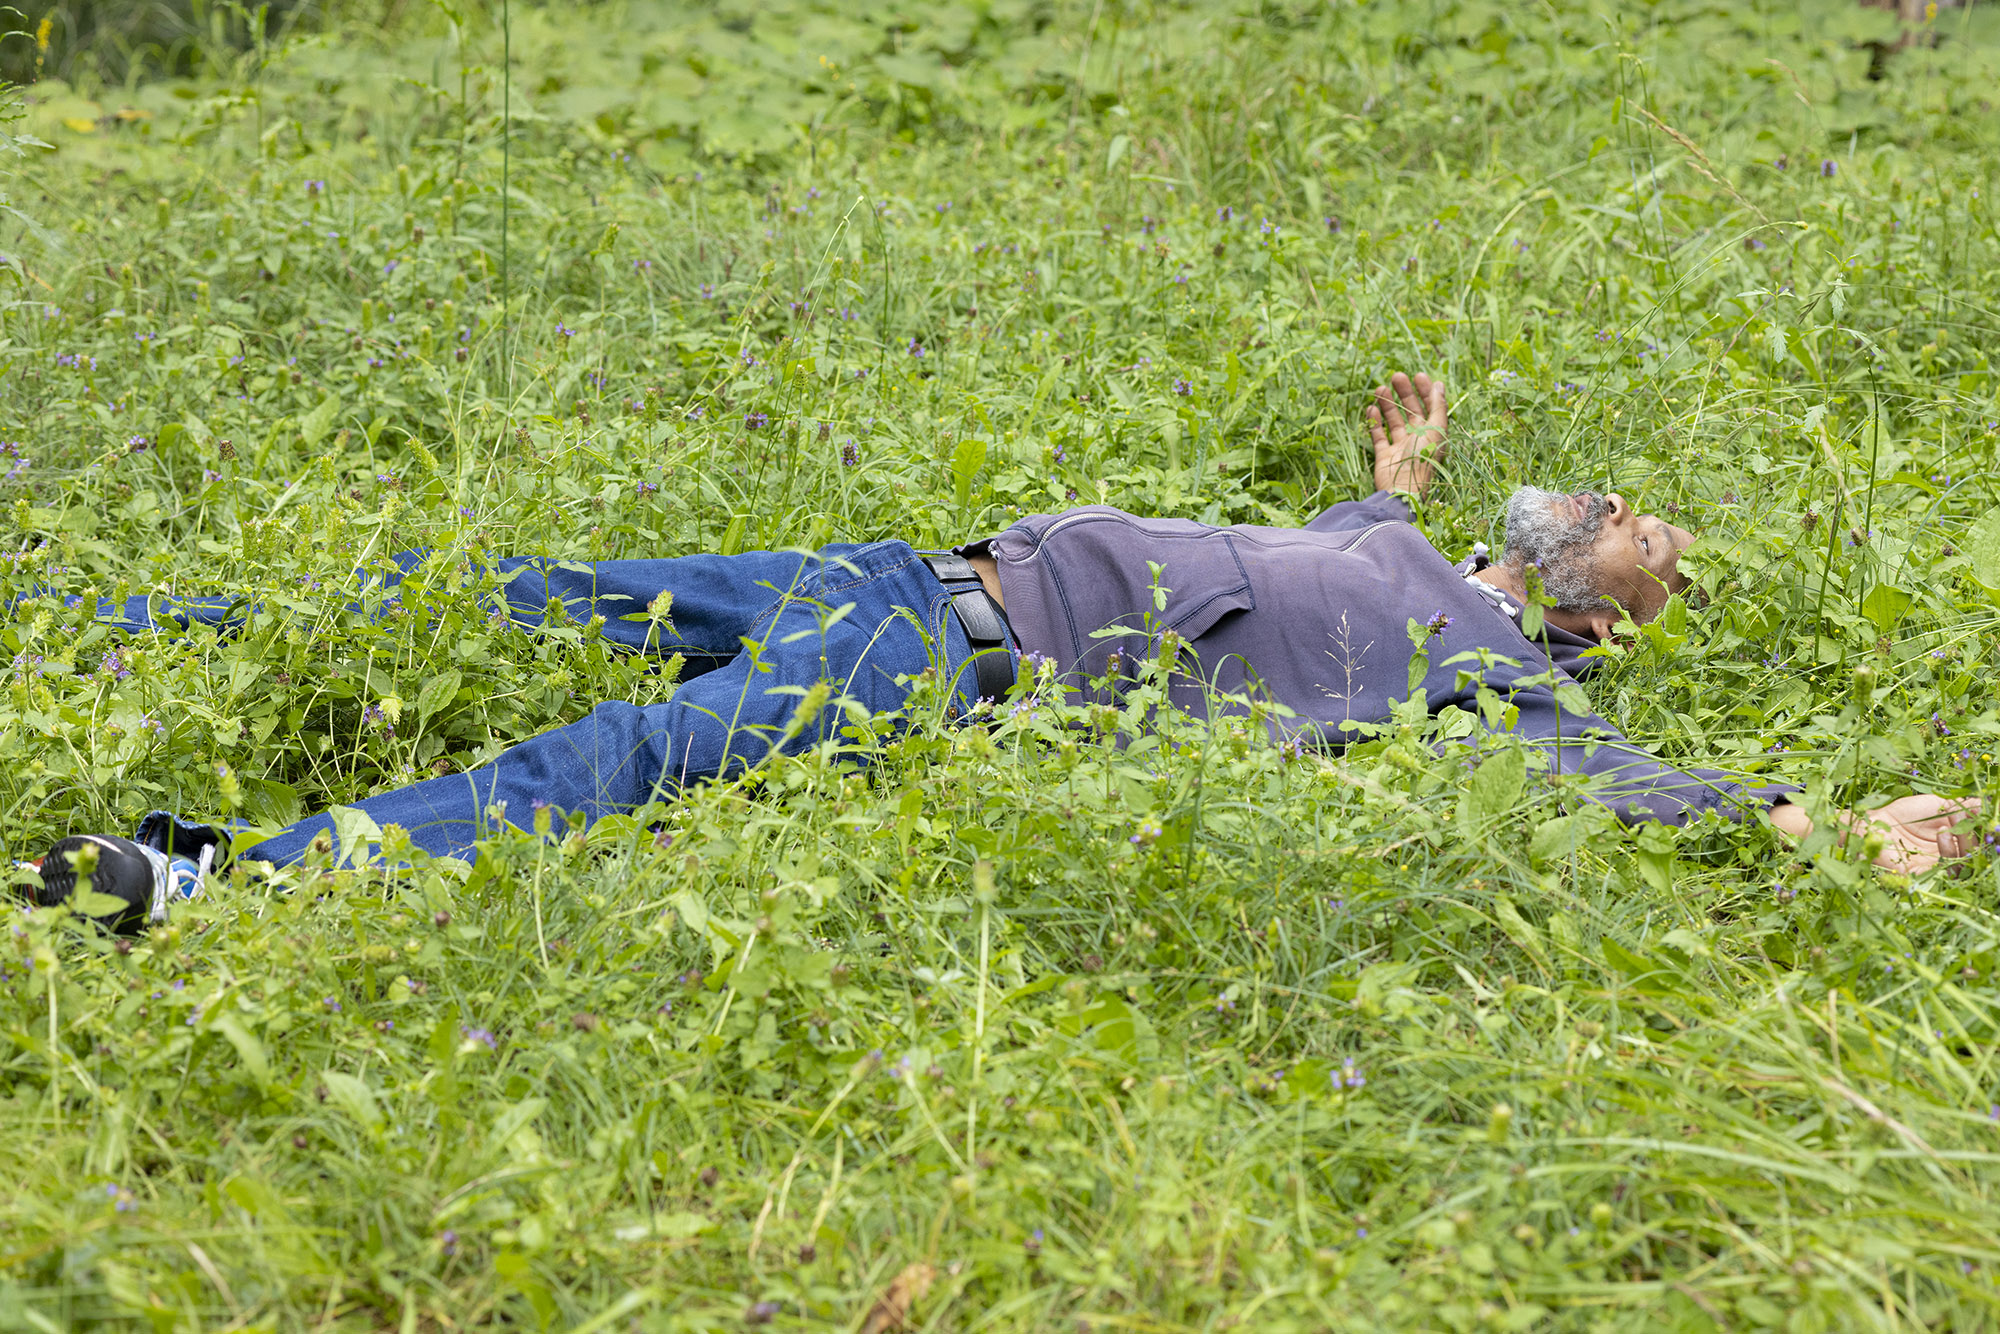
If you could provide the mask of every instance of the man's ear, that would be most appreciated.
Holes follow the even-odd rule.
[[[1591,611],[1585,614],[1590,635],[1602,643],[1614,639],[1617,628],[1622,624],[1628,624],[1626,614],[1622,609],[1610,607]]]

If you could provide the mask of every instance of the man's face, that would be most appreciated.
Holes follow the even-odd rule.
[[[1523,486],[1509,499],[1506,557],[1510,563],[1536,562],[1542,570],[1546,592],[1561,610],[1580,612],[1599,610],[1607,597],[1624,609],[1634,622],[1644,623],[1660,613],[1671,593],[1687,588],[1688,581],[1678,568],[1679,555],[1694,541],[1694,535],[1651,514],[1637,514],[1621,495],[1580,492],[1567,495]]]

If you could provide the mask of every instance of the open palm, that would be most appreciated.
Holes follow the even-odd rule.
[[[1387,385],[1375,388],[1372,402],[1364,414],[1374,449],[1376,486],[1382,490],[1401,490],[1421,497],[1432,483],[1435,460],[1441,455],[1447,434],[1448,415],[1443,381],[1420,371],[1413,377],[1396,371]]]
[[[1870,834],[1880,835],[1883,844],[1874,857],[1875,863],[1889,870],[1912,874],[1932,868],[1941,859],[1963,856],[1973,848],[1974,837],[1953,831],[1953,826],[1981,812],[1978,801],[1947,798],[1927,793],[1916,793],[1892,801],[1861,816],[1858,822],[1865,840]]]

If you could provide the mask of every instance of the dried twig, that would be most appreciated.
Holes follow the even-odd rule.
[[[924,1296],[938,1276],[935,1268],[923,1262],[915,1262],[905,1267],[887,1287],[870,1310],[862,1324],[860,1334],[884,1334],[903,1327],[914,1304]]]

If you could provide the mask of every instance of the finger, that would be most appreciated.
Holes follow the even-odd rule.
[[[1386,424],[1391,441],[1400,441],[1406,431],[1405,417],[1400,407],[1387,388],[1382,388],[1377,391],[1376,406]]]
[[[1981,833],[1977,826],[1970,830],[1958,828],[1970,817],[1966,814],[1952,812],[1940,817],[1936,822],[1938,827],[1936,835],[1939,847],[1947,857],[1965,857],[1975,851],[1980,845]]]
[[[1954,827],[1979,815],[1976,800],[1943,798],[1932,794],[1920,793],[1901,798],[1891,805],[1899,808],[1893,814],[1892,824],[1899,825],[1909,834],[1929,843],[1950,835],[1955,846],[1971,847],[1971,840],[1953,832]]]
[[[1440,439],[1446,433],[1448,425],[1448,412],[1444,386],[1441,380],[1432,380],[1427,390],[1428,420],[1429,424],[1436,428]]]
[[[1416,403],[1410,410],[1413,428],[1422,444],[1436,445],[1440,434],[1432,428],[1437,424],[1431,419],[1432,381],[1427,373],[1420,372],[1411,377],[1412,389]]]
[[[1932,793],[1918,792],[1898,799],[1884,808],[1882,813],[1907,823],[1933,818],[1949,806],[1947,799]]]
[[[1897,831],[1874,859],[1876,865],[1886,870],[1903,874],[1915,874],[1927,869],[1938,861],[1936,853],[1929,840],[1913,835],[1912,831],[1906,829]]]
[[[1374,449],[1379,453],[1389,447],[1389,442],[1382,423],[1382,417],[1377,407],[1372,405],[1365,411],[1364,416]]]
[[[1392,375],[1391,380],[1401,404],[1411,418],[1422,418],[1424,409],[1423,402],[1407,374],[1397,372]]]
[[[1915,793],[1890,804],[1909,813],[1910,818],[1948,817],[1954,819],[1978,816],[1982,806],[1977,798],[1947,798],[1933,793]]]

